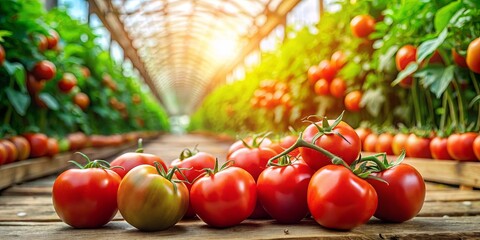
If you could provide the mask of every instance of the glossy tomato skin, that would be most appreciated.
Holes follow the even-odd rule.
[[[375,151],[379,153],[384,152],[388,155],[393,155],[392,142],[393,144],[393,135],[389,133],[383,133],[379,135],[375,146]]]
[[[165,171],[167,171],[167,167],[164,161],[159,157],[155,155],[146,153],[142,153],[128,152],[130,153],[125,153],[119,156],[110,163],[112,167],[116,166],[120,166],[123,168],[113,168],[112,171],[114,171],[123,179],[126,174],[131,170],[137,166],[142,165],[149,165],[154,166],[155,162],[158,162]]]
[[[372,217],[377,207],[377,195],[373,187],[366,181],[356,176],[348,169],[343,166],[337,165],[328,165],[318,170],[312,177],[308,187],[307,199],[309,209],[314,219],[321,225],[328,228],[343,230],[348,230],[365,223]]]
[[[471,42],[468,47],[467,49],[466,62],[469,69],[474,72],[480,74],[480,37]]]
[[[417,61],[416,60],[416,54],[417,48],[412,45],[406,45],[401,48],[398,51],[396,55],[396,64],[397,70],[401,71],[405,69],[409,63]]]
[[[466,63],[466,58],[457,53],[458,52],[454,49],[456,48],[452,48],[451,53],[452,51],[452,57],[455,63],[459,66],[463,68],[468,68],[467,61]]]
[[[3,65],[3,64],[5,60],[5,51],[2,45],[0,45],[0,66]]]
[[[374,133],[370,133],[365,139],[363,143],[363,151],[370,152],[375,152],[377,143],[378,141],[378,135]]]
[[[58,87],[62,92],[67,93],[71,91],[77,84],[77,80],[75,76],[71,73],[64,73],[62,78],[58,83]]]
[[[280,146],[284,149],[286,149],[294,145],[298,138],[298,136],[289,135],[287,136],[286,136],[281,139]],[[298,148],[289,153],[290,156],[295,157],[299,155],[299,153],[300,153]]]
[[[24,136],[27,140],[28,141],[31,148],[30,155],[31,158],[40,157],[45,156],[48,150],[48,138],[45,134],[39,133],[28,133],[24,134]]]
[[[230,227],[240,223],[253,213],[257,200],[257,192],[255,180],[247,171],[237,167],[230,167],[212,175],[207,175],[197,180],[193,185],[190,192],[191,204],[200,219],[211,226],[221,228]]]
[[[431,158],[430,145],[431,139],[417,136],[413,133],[409,135],[405,144],[406,155],[407,157],[420,158]]]
[[[342,135],[348,142],[336,134],[326,134],[320,137],[314,144],[325,149],[335,155],[343,159],[347,164],[351,164],[355,160],[356,160],[361,150],[361,143],[359,137],[351,126],[342,121],[332,130]],[[321,153],[315,150],[303,147],[299,149],[304,160],[312,170],[316,171],[322,167],[331,164],[331,160]],[[311,124],[305,129],[302,139],[310,143],[318,132],[318,130],[315,125]],[[321,125],[321,122],[316,123]]]
[[[477,160],[480,160],[480,135],[476,137],[473,143],[473,147],[474,153],[477,158]]]
[[[170,166],[175,167],[188,169],[190,170],[181,170],[181,171],[187,179],[185,179],[180,172],[175,172],[177,178],[181,180],[189,180],[185,184],[190,192],[190,190],[194,181],[203,173],[205,168],[213,169],[215,165],[216,158],[212,155],[208,153],[204,152],[199,152],[194,155],[190,157],[186,158],[182,160],[181,159],[177,159],[172,162]],[[190,203],[189,207],[184,217],[189,217],[187,218],[193,217],[196,215]]]
[[[282,166],[271,166],[264,170],[260,175],[257,181],[257,189],[258,197],[263,207],[270,216],[281,223],[291,224],[300,222],[308,214],[307,195],[307,190],[309,182],[314,172],[304,163],[293,163],[292,165]]]
[[[48,48],[49,49],[54,49],[57,45],[59,41],[59,37],[60,38],[58,34],[55,30],[51,29],[49,32],[49,36],[47,36]]]
[[[359,15],[353,18],[350,23],[350,27],[353,34],[355,36],[359,38],[364,38],[368,37],[371,33],[375,31],[375,20],[372,16],[365,14],[363,15]]]
[[[347,86],[346,82],[343,79],[339,78],[335,78],[330,84],[330,94],[335,97],[338,98],[342,98],[345,94],[345,93]]]
[[[343,52],[339,50],[339,51],[334,52],[331,57],[331,62],[334,67],[339,70],[345,65],[347,61],[347,57],[346,56]]]
[[[3,145],[7,152],[6,159],[6,163],[10,163],[16,161],[18,158],[18,151],[16,147],[11,141],[4,139],[0,139],[0,145]]]
[[[56,66],[51,62],[47,60],[42,60],[37,63],[32,70],[32,72],[33,76],[38,80],[36,81],[44,80],[48,81],[54,78],[56,74]]]
[[[374,216],[384,221],[400,223],[411,219],[417,215],[422,208],[424,202],[426,189],[424,181],[419,172],[413,167],[407,164],[400,164],[391,168],[375,174],[373,175],[386,180],[388,184],[377,180],[371,179],[367,180],[374,188],[378,196],[378,205],[376,210]]]
[[[349,93],[345,96],[344,102],[346,109],[353,112],[357,112],[360,111],[361,107],[360,104],[362,97],[362,92],[357,90]]]
[[[403,150],[405,150],[405,146],[408,136],[407,134],[402,133],[398,133],[393,137],[392,144],[392,150],[394,155],[400,155]]]
[[[473,150],[473,143],[478,134],[471,132],[467,132],[469,133],[465,133],[459,134],[460,133],[453,134],[448,137],[447,144],[447,148],[448,152],[453,159],[463,161],[473,161],[477,159]]]
[[[239,140],[235,142],[229,147],[227,154],[227,159],[229,159],[232,153],[238,150],[243,148],[247,148],[241,140]],[[272,143],[271,139],[267,138],[265,138],[260,145],[260,147],[267,147],[272,144]],[[251,137],[248,137],[244,139],[245,142],[250,145],[254,142],[253,141]]]
[[[310,83],[313,85],[321,78],[320,68],[319,67],[314,65],[309,68],[307,73],[307,77]]]
[[[355,130],[355,131],[359,137],[362,145],[363,147],[363,144],[367,136],[372,133],[370,129],[361,127],[356,129]]]
[[[447,145],[448,140],[447,138],[443,138],[436,136],[438,137],[434,137],[430,143],[430,149],[432,156],[434,159],[443,160],[449,160],[453,159],[448,152]]]
[[[325,96],[329,94],[330,92],[330,86],[328,81],[322,78],[323,79],[319,79],[314,85],[314,91],[317,95],[321,96]]]
[[[320,77],[326,80],[330,83],[335,77],[338,71],[338,70],[331,61],[327,60],[322,60],[318,65],[320,73]]]
[[[250,173],[255,180],[257,179],[260,174],[266,167],[269,159],[275,156],[276,152],[269,148],[265,148],[259,147],[261,148],[254,148],[250,149],[246,148],[240,149],[236,151],[230,156],[229,160],[232,160],[234,166],[239,167],[245,170]]]
[[[127,222],[136,228],[142,231],[159,231],[167,229],[171,227],[181,220],[187,210],[189,201],[189,196],[187,187],[181,182],[173,183],[159,174],[154,166],[147,165],[135,166],[122,180],[118,190],[118,207],[121,214]],[[173,188],[176,183],[176,190]]]
[[[110,170],[95,168],[87,169],[71,169],[64,172],[58,176],[53,185],[52,196],[53,203],[55,210],[62,221],[75,228],[97,228],[102,226],[109,222],[114,217],[117,212],[117,192],[121,179],[116,173]]]
[[[28,158],[29,155],[30,157],[30,144],[29,144],[27,139],[22,136],[14,136],[8,139],[15,145],[15,148],[17,148],[18,156],[17,155],[17,160],[24,160]]]

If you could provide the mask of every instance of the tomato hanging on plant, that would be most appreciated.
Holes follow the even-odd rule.
[[[322,96],[330,95],[329,94],[330,92],[329,83],[328,81],[322,78],[323,79],[319,79],[314,85],[314,91],[317,95]]]
[[[0,66],[3,65],[3,64],[5,60],[5,51],[2,45],[0,43]]]
[[[353,35],[359,38],[365,38],[375,31],[375,19],[371,16],[367,14],[363,14],[361,15],[356,16],[351,20],[350,24],[350,28],[352,32]]]
[[[67,93],[71,91],[77,84],[77,78],[71,73],[64,73],[62,78],[58,83],[58,87],[62,92]]]
[[[43,60],[38,62],[33,66],[32,73],[36,80],[39,81],[43,80],[48,81],[54,78],[56,74],[56,66],[51,62],[47,60]]]
[[[73,101],[77,106],[83,110],[86,110],[88,107],[90,103],[90,98],[85,93],[81,92],[75,94],[73,100]]]
[[[343,79],[339,78],[335,78],[330,84],[330,87],[329,87],[331,95],[337,98],[342,98],[345,94],[346,88],[347,90],[347,85],[345,81]]]
[[[451,52],[452,56],[453,59],[455,63],[459,66],[463,68],[468,68],[467,61],[466,63],[466,58],[459,54],[457,52],[455,48],[452,48]]]
[[[478,74],[480,74],[480,37],[478,38],[477,38],[471,42],[470,43],[467,49],[466,62],[469,69],[474,72]]]
[[[114,217],[117,212],[117,193],[121,178],[114,172],[110,168],[108,162],[101,160],[97,160],[91,161],[85,154],[80,154],[87,159],[87,164],[82,166],[75,162],[71,161],[81,169],[70,169],[64,172],[57,177],[53,185],[52,194],[52,199],[55,210],[62,221],[75,228],[98,228],[108,223]]]
[[[348,93],[345,97],[344,102],[344,103],[347,110],[354,112],[360,111],[361,107],[360,104],[362,97],[362,92],[358,90]]]

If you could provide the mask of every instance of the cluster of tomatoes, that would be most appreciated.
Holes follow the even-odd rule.
[[[474,132],[458,133],[454,133],[447,137],[440,136],[432,132],[427,132],[423,134],[408,133],[392,133],[386,132],[378,134],[373,132],[367,128],[359,128],[355,130],[360,137],[362,142],[363,151],[370,152],[384,152],[389,155],[400,155],[403,149],[405,149],[407,157],[418,158],[430,158],[441,160],[475,161],[480,159],[480,135]]]
[[[283,82],[272,80],[264,80],[260,82],[259,89],[255,90],[253,98],[251,100],[251,106],[255,108],[273,109],[279,106],[283,106],[284,108],[289,109],[292,107],[292,99],[289,88],[287,84]]]
[[[134,227],[143,231],[155,231],[167,229],[185,217],[197,216],[208,225],[219,228],[234,226],[249,218],[272,218],[281,223],[295,224],[310,215],[322,226],[333,229],[348,230],[365,223],[373,216],[388,222],[403,222],[415,217],[423,205],[425,194],[425,185],[422,177],[414,168],[401,162],[403,156],[393,163],[387,162],[385,153],[360,158],[361,143],[356,131],[339,118],[335,120],[312,122],[299,136],[293,135],[274,141],[265,136],[257,136],[240,140],[230,146],[226,163],[220,166],[217,159],[209,153],[186,149],[167,167],[164,161],[157,156],[141,152],[141,147],[134,153],[125,153],[109,163],[101,160],[89,161],[79,169],[73,169],[63,172],[56,180],[53,187],[53,203],[59,217],[68,224],[76,228],[93,228],[103,226],[114,217],[118,209],[125,220]]]

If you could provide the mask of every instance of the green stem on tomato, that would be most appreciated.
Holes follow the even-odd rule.
[[[451,91],[449,90],[446,92],[447,100],[449,107],[450,116],[452,120],[452,124],[453,126],[457,126],[457,119],[455,105],[453,102],[452,96],[451,95]]]
[[[421,115],[420,105],[419,102],[417,81],[414,79],[413,78],[412,90],[412,97],[415,116],[417,126],[420,127],[422,126]]]
[[[472,80],[477,96],[480,95],[480,89],[478,85],[477,80],[473,71],[470,71],[470,73]],[[476,125],[476,129],[477,131],[480,127],[480,104],[478,104],[477,119]]]

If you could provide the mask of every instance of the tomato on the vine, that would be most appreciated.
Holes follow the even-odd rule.
[[[334,121],[327,121],[325,118],[323,122],[318,122],[310,124],[303,132],[303,140],[323,148],[333,154],[343,159],[348,164],[352,163],[359,156],[361,149],[361,143],[359,137],[351,126],[341,120],[343,113]],[[312,149],[303,147],[300,148],[300,152],[305,162],[315,171],[324,166],[331,164],[331,159],[319,151]],[[323,132],[319,132],[320,129]]]
[[[331,61],[327,60],[323,60],[319,63],[318,67],[320,72],[320,78],[323,78],[329,82],[331,82],[335,77],[338,71],[338,69],[333,65]]]
[[[2,45],[0,43],[0,66],[3,65],[3,64],[5,60],[5,51]]]
[[[349,169],[344,166],[338,165],[328,165],[318,170],[311,178],[308,188],[307,199],[309,210],[316,222],[325,227],[335,229],[344,230],[348,230],[365,223],[372,217],[377,207],[377,195],[373,187],[366,181],[357,176]]]
[[[69,169],[58,176],[53,185],[52,194],[52,199],[55,210],[62,221],[75,228],[97,228],[106,224],[114,217],[117,212],[117,192],[121,179],[116,173],[110,170],[108,162],[101,160],[90,161],[86,156],[82,154],[89,162],[84,166],[74,163],[81,169]]]
[[[55,30],[51,29],[49,32],[49,36],[45,37],[47,38],[48,45],[48,49],[53,49],[58,45],[59,39],[60,38],[58,34]]]
[[[220,228],[229,227],[239,224],[252,214],[255,208],[257,200],[257,190],[255,181],[251,175],[243,169],[234,166],[230,167],[222,166],[219,171],[217,162],[214,170],[208,170],[206,175],[198,179],[193,185],[190,191],[191,204],[200,219],[211,226]]]
[[[89,96],[82,92],[78,92],[80,93],[75,94],[73,100],[75,104],[83,110],[86,110],[88,107],[90,103],[90,101]]]
[[[367,14],[362,14],[364,15],[360,15],[356,16],[351,20],[350,25],[351,30],[353,35],[359,38],[364,38],[368,37],[371,33],[375,31],[375,19],[371,16]]]
[[[172,179],[175,171],[179,168],[170,169],[167,173],[157,162],[156,166],[146,165],[137,166],[125,175],[120,184],[117,197],[119,211],[127,222],[136,228],[143,231],[158,231],[167,229],[171,227],[181,220],[187,210],[189,201],[189,195],[188,190],[184,183],[179,180]]]
[[[412,45],[405,45],[398,50],[396,56],[396,66],[398,71],[404,70],[411,62],[415,62],[416,61],[416,57],[417,49]]]
[[[58,87],[62,92],[67,93],[71,91],[77,84],[77,78],[71,73],[64,73],[62,78],[58,83]]]
[[[334,67],[339,70],[340,69],[346,64],[346,59],[347,61],[345,54],[341,51],[337,51],[333,53],[331,57],[331,62]]]
[[[261,147],[268,148],[272,143],[271,139],[267,138],[266,136],[256,135],[252,137],[243,138],[245,139],[238,140],[232,144],[229,148],[227,152],[227,159],[229,159],[231,155],[231,154],[240,149],[244,148],[248,148],[248,146],[257,147]]]
[[[27,140],[28,141],[31,148],[30,155],[29,157],[33,158],[37,157],[41,157],[46,155],[48,150],[48,138],[45,134],[39,133],[27,133],[23,135]]]
[[[466,63],[466,58],[459,54],[457,52],[454,47],[451,51],[452,57],[455,63],[459,66],[463,68],[468,68],[467,61]]]
[[[56,66],[51,62],[47,60],[43,60],[38,62],[33,66],[32,73],[38,81],[44,80],[48,81],[54,78],[56,74]]]
[[[473,150],[473,143],[478,135],[478,134],[471,132],[465,133],[456,133],[449,136],[447,142],[447,148],[448,152],[453,159],[463,161],[473,161],[477,159]]]
[[[347,84],[346,83],[343,79],[339,78],[335,78],[330,84],[330,91],[331,95],[337,98],[342,98],[344,95],[347,88]]]
[[[480,37],[478,38],[477,38],[471,42],[470,43],[467,49],[466,62],[469,69],[474,72],[480,74]]]
[[[35,95],[41,91],[45,86],[45,80],[38,80],[31,74],[27,74],[26,79],[26,84],[27,90],[30,94],[31,95]]]
[[[321,96],[328,95],[330,92],[329,84],[328,81],[322,78],[317,81],[316,82],[314,85],[314,91],[317,95]]]
[[[358,90],[348,93],[345,97],[344,102],[344,103],[347,110],[357,112],[355,111],[360,111],[361,107],[360,104],[362,97],[362,92]]]
[[[314,65],[309,68],[307,73],[307,77],[310,83],[313,85],[321,78],[321,74],[320,69],[318,66]]]
[[[305,163],[295,162],[290,162],[289,157],[285,156],[279,159],[277,164],[273,163],[261,173],[257,181],[257,191],[260,202],[263,207],[270,216],[281,223],[298,223],[308,214],[307,195],[307,190],[309,182],[314,172]]]

